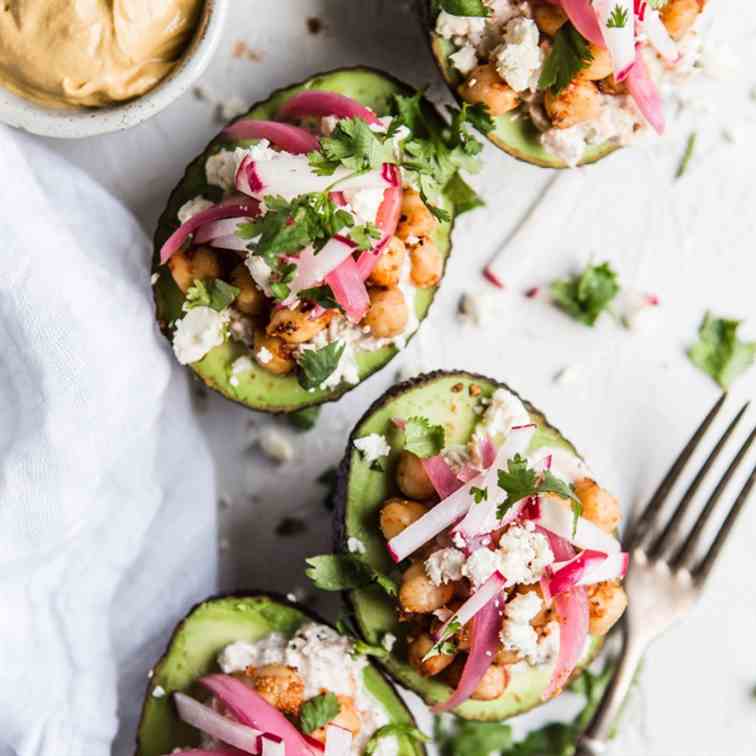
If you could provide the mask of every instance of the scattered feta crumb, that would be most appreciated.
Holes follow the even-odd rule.
[[[446,39],[450,39],[458,37],[468,37],[473,44],[477,44],[485,29],[485,18],[470,16],[459,16],[451,14],[445,11],[441,11],[437,17],[435,31],[442,37]]]
[[[376,433],[354,440],[354,445],[361,453],[366,463],[370,464],[382,457],[386,456],[390,453],[391,448],[384,436]]]
[[[150,282],[153,287],[158,281],[159,279],[159,273],[154,273],[151,275]]]
[[[358,224],[374,223],[380,206],[383,201],[384,191],[383,187],[351,190],[345,190],[344,195],[351,209],[356,216]]]
[[[180,364],[185,365],[193,363],[201,359],[214,348],[224,343],[226,336],[226,326],[228,322],[228,314],[226,310],[219,312],[211,308],[203,306],[198,306],[189,310],[184,317],[177,322],[173,337],[173,346],[174,352]]]
[[[198,213],[213,207],[213,203],[202,196],[197,196],[184,203],[179,209],[177,215],[179,222],[183,224]]]
[[[493,53],[497,71],[503,80],[516,92],[522,92],[528,89],[536,90],[544,58],[543,52],[539,46],[540,31],[533,20],[523,17],[519,17],[509,21],[506,26],[504,36],[504,41]]]
[[[258,438],[258,443],[262,451],[275,462],[282,463],[291,461],[294,457],[294,449],[289,440],[283,432],[274,426],[269,426],[262,430]]]
[[[490,549],[486,548],[479,548],[469,556],[462,570],[462,575],[470,580],[476,588],[480,586],[484,583],[499,569],[500,559],[498,554]]]
[[[464,293],[461,298],[459,304],[458,311],[462,319],[471,324],[477,326],[483,326],[491,322],[494,316],[495,309],[495,305],[497,294],[490,292],[475,293]]]
[[[273,355],[264,345],[257,350],[256,355],[257,360],[260,364],[265,365],[269,363],[273,359]]]
[[[286,594],[286,599],[292,603],[296,603],[297,601],[297,595],[292,592],[290,592]]]
[[[539,533],[518,525],[512,525],[502,536],[499,542],[499,551],[501,562],[500,570],[513,583],[531,584],[537,582],[541,577],[546,567],[555,560],[546,537]]]
[[[393,634],[389,632],[385,632],[382,637],[381,644],[388,652],[391,652],[395,646],[397,642],[397,637]]]
[[[162,686],[158,685],[153,689],[152,693],[152,697],[159,699],[166,696],[166,691]]]
[[[466,560],[463,552],[455,548],[447,548],[434,552],[424,563],[426,573],[433,583],[437,586],[460,580],[463,576],[463,569]]]
[[[466,44],[448,57],[454,67],[463,75],[467,75],[472,72],[478,64],[477,54],[475,49],[471,44]]]
[[[234,378],[237,378],[237,383],[232,385],[238,385],[238,376],[242,374],[250,372],[254,369],[254,364],[248,355],[243,355],[234,360],[231,366],[231,373],[232,383]]]
[[[355,537],[349,537],[347,541],[347,548],[350,553],[357,554],[366,554],[366,549],[365,544],[359,539]]]
[[[238,166],[244,151],[240,149],[236,150],[222,150],[208,157],[205,166],[206,177],[208,184],[219,187],[227,192],[232,190],[235,185],[235,178]]]

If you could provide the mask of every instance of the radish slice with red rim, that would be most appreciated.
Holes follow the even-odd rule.
[[[320,147],[318,138],[303,128],[275,121],[269,121],[246,118],[237,121],[223,130],[223,134],[234,139],[266,139],[273,145],[287,152],[294,154],[302,154],[317,151]]]
[[[635,23],[634,0],[594,0],[594,13],[598,16],[601,26],[601,32],[612,59],[614,75],[617,82],[624,81],[635,61]]]
[[[584,586],[625,577],[629,561],[629,555],[626,551],[609,555],[600,552],[589,550],[584,550],[572,559],[564,562],[556,562],[551,565],[551,575],[547,580],[550,594],[555,595],[576,586]]]
[[[332,290],[334,298],[343,309],[348,318],[355,323],[360,322],[367,312],[370,305],[370,300],[362,277],[356,262],[350,254],[331,272],[325,278],[326,282]]]
[[[337,725],[329,724],[326,729],[325,756],[350,756],[353,737],[350,731]]]
[[[249,222],[253,219],[249,217],[240,217],[238,218],[227,218],[207,223],[198,229],[194,237],[194,243],[201,244],[225,236],[235,235],[240,224]]]
[[[379,120],[375,113],[358,102],[344,95],[332,92],[308,90],[298,93],[285,102],[278,111],[278,117],[284,120],[309,117],[335,116],[339,118],[357,118],[363,120],[369,124],[378,124]]]
[[[286,748],[282,739],[276,735],[270,733],[266,733],[260,738],[261,744],[261,756],[286,756]]]
[[[561,0],[560,4],[568,17],[570,21],[580,34],[591,42],[602,47],[606,47],[601,28],[598,21],[596,13],[590,0]]]
[[[657,88],[651,79],[647,68],[642,58],[640,46],[637,46],[635,62],[628,74],[626,80],[627,88],[641,112],[658,134],[663,134],[665,129],[665,118],[662,100]]]
[[[604,531],[592,522],[581,516],[577,518],[577,524],[571,507],[561,500],[547,495],[541,495],[540,500],[540,516],[536,521],[542,528],[556,535],[581,549],[588,549],[602,552],[606,554],[620,553],[621,545],[617,539]]]
[[[445,499],[457,490],[462,486],[462,481],[455,473],[442,454],[423,459],[422,458],[421,463],[426,474],[430,480],[436,492],[441,499]]]

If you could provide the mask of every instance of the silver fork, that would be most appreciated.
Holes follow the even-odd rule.
[[[699,597],[710,573],[753,487],[756,477],[756,466],[737,496],[705,555],[699,559],[696,555],[704,527],[717,508],[727,484],[743,461],[756,436],[756,428],[751,432],[714,488],[697,519],[687,534],[683,532],[683,520],[701,484],[746,411],[748,404],[744,405],[729,425],[684,493],[671,516],[664,523],[661,510],[678,478],[724,404],[724,394],[710,411],[670,469],[633,527],[627,542],[627,548],[630,553],[630,567],[624,584],[629,598],[623,625],[623,645],[618,667],[593,719],[578,740],[576,756],[599,756],[607,751],[609,735],[633,680],[638,665],[650,643],[686,614]]]

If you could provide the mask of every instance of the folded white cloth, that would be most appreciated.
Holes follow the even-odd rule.
[[[215,586],[215,511],[213,470],[208,449],[191,415],[186,379],[176,368],[154,324],[149,282],[149,243],[132,216],[92,180],[29,137],[0,128],[0,348],[0,754],[19,756],[99,756],[110,752],[112,739],[120,726],[115,752],[133,753],[134,729],[150,663],[159,655],[169,628],[191,605]]]

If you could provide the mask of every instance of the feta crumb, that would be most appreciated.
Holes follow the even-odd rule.
[[[478,326],[484,326],[492,321],[495,309],[495,302],[496,294],[487,292],[474,294],[470,293],[464,293],[459,303],[459,311],[461,318],[473,325]]]
[[[481,17],[465,16],[459,16],[451,14],[445,11],[441,11],[437,17],[435,30],[437,34],[446,39],[451,39],[457,37],[469,37],[474,44],[478,42],[485,29],[485,18]]]
[[[153,287],[158,281],[159,279],[159,273],[154,273],[151,275],[150,282]]]
[[[349,537],[347,541],[347,548],[350,553],[357,554],[366,554],[366,548],[363,542],[359,539],[355,537]]]
[[[344,195],[352,210],[356,216],[358,224],[374,223],[380,206],[383,201],[384,191],[383,187],[351,190],[345,190]]]
[[[538,663],[538,635],[530,623],[541,610],[543,602],[534,590],[524,594],[519,594],[505,605],[505,617],[500,636],[503,644],[506,649],[518,651],[532,664]]]
[[[376,433],[354,440],[354,445],[361,453],[366,463],[370,464],[380,458],[386,456],[390,453],[391,448],[384,436]]]
[[[286,594],[286,599],[292,603],[296,603],[297,601],[297,596],[292,592],[290,592]]]
[[[445,548],[435,552],[424,563],[426,573],[433,583],[437,586],[460,580],[463,576],[463,569],[466,560],[463,552],[455,548]]]
[[[219,667],[226,674],[244,670],[257,661],[255,648],[250,644],[243,641],[238,641],[228,645],[222,650],[217,659]]]
[[[534,532],[518,525],[512,525],[502,536],[499,542],[499,551],[501,562],[501,571],[508,579],[514,583],[532,584],[538,582],[546,567],[555,560],[546,537],[538,532]]]
[[[506,83],[516,92],[522,92],[528,89],[535,91],[545,55],[539,46],[539,31],[535,22],[528,18],[518,17],[508,22],[505,28],[504,41],[493,53],[496,63],[497,72]]]
[[[498,389],[494,393],[481,421],[476,430],[476,438],[486,434],[498,444],[506,444],[506,458],[513,457],[516,453],[525,454],[535,429],[530,427],[531,420],[527,410],[520,399],[516,395],[505,389]]]
[[[472,72],[478,64],[478,60],[475,48],[470,44],[466,44],[448,57],[454,67],[464,75],[467,75]]]
[[[258,443],[263,452],[274,461],[278,463],[283,463],[291,461],[294,457],[294,448],[284,433],[273,426],[269,426],[261,432],[258,439]]]
[[[226,336],[226,326],[228,322],[228,314],[226,310],[219,312],[211,308],[203,306],[198,306],[189,310],[184,317],[177,322],[173,337],[173,350],[180,364],[185,365],[193,363],[201,359],[214,348],[224,343]]]
[[[219,187],[226,192],[231,191],[235,185],[235,179],[238,166],[244,153],[244,150],[222,150],[208,158],[205,164],[206,177],[208,184]]]
[[[273,358],[273,355],[265,346],[261,346],[256,353],[256,358],[259,363],[265,365],[269,363]]]
[[[490,549],[486,548],[479,548],[469,556],[462,570],[463,576],[469,579],[475,587],[479,587],[484,583],[499,569],[500,559],[498,554]]]
[[[177,215],[179,222],[182,224],[186,222],[192,217],[197,214],[212,207],[214,203],[201,196],[197,196],[184,203],[179,209]]]
[[[166,696],[166,691],[162,686],[158,685],[153,689],[152,693],[152,697],[159,699]]]
[[[382,637],[381,644],[388,652],[391,652],[395,646],[397,642],[397,637],[393,634],[389,632],[385,632]]]
[[[231,366],[231,373],[232,377],[236,377],[241,374],[249,372],[254,369],[254,364],[248,355],[243,355],[234,360]]]
[[[267,297],[273,297],[273,292],[271,286],[272,269],[263,258],[258,255],[249,254],[245,260],[245,264],[249,271],[252,278],[257,285]]]

